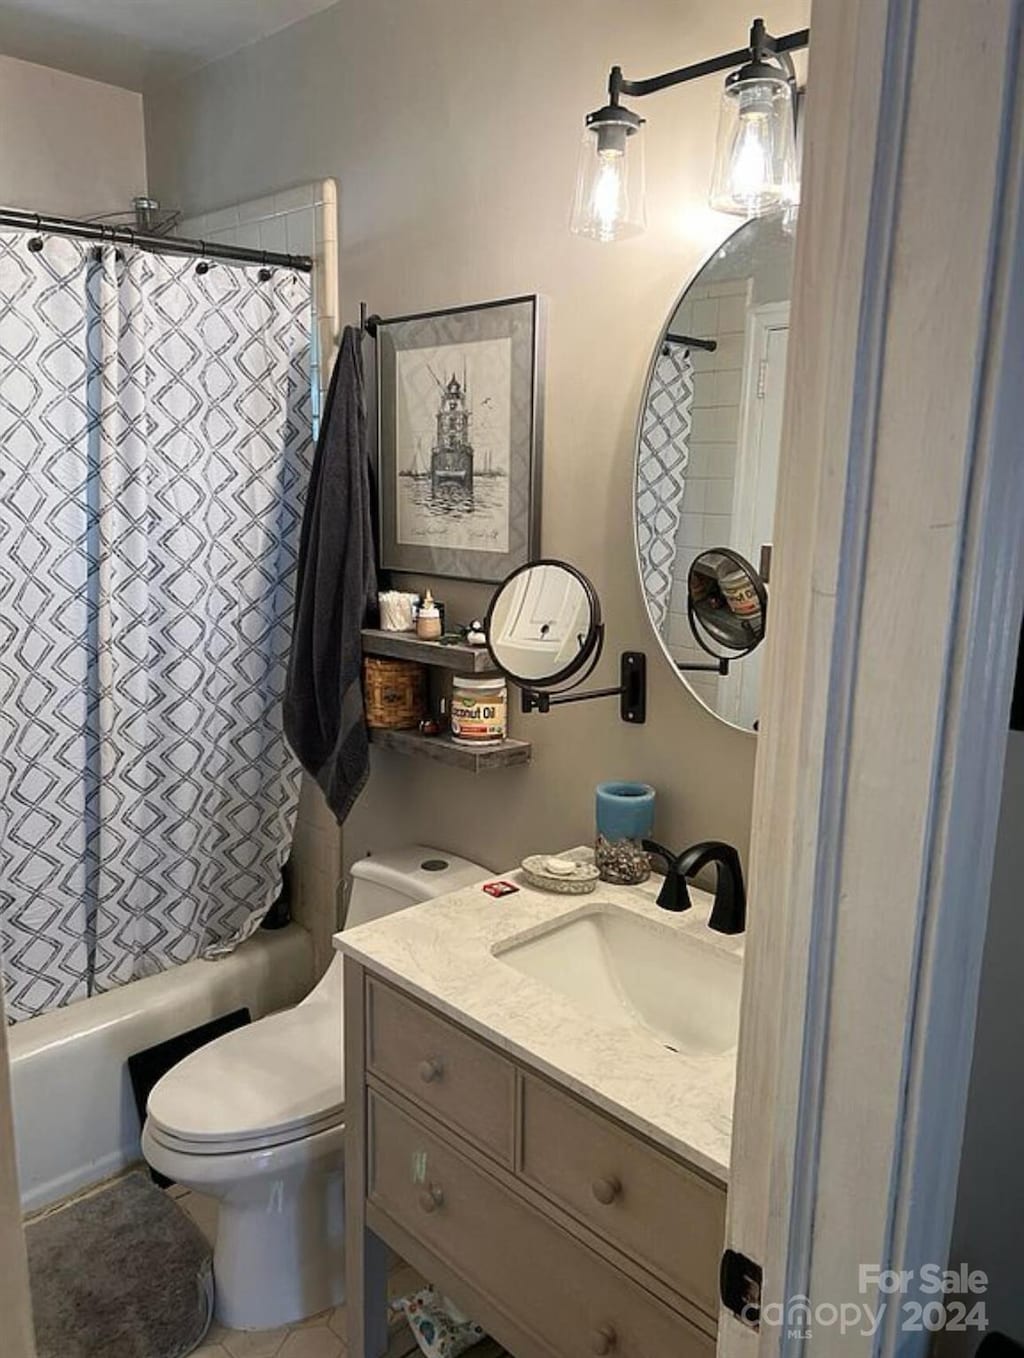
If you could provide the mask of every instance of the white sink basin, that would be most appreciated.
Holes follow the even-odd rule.
[[[521,939],[511,939],[493,948],[494,955],[506,964],[608,1020],[642,1026],[668,1048],[694,1056],[720,1055],[737,1045],[742,971],[742,959],[704,940],[658,924],[612,904],[595,903],[584,911],[555,921],[543,931]]]

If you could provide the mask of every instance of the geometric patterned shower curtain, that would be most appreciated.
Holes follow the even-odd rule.
[[[692,422],[693,368],[688,348],[667,339],[654,366],[641,428],[636,491],[637,546],[643,587],[653,625],[660,631],[666,626],[677,554]]]
[[[280,269],[261,281],[259,268],[218,263],[202,274],[193,261],[47,236],[41,251],[29,250],[30,234],[0,231],[0,958],[9,1020],[23,1019],[195,958],[229,950],[254,931],[277,894],[294,824],[300,773],[282,735],[281,705],[288,655],[299,531],[311,457],[309,280]]]

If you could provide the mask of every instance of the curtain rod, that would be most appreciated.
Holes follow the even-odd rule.
[[[701,349],[713,353],[718,347],[717,340],[697,338],[668,332],[665,336],[665,341],[681,344],[691,348]]]
[[[302,272],[311,272],[314,263],[310,257],[280,253],[189,239],[163,236],[137,231],[133,228],[32,213],[13,209],[0,209],[0,228],[24,229],[43,234],[60,235],[129,246],[160,253],[196,256],[209,260],[220,260],[258,264],[268,267],[283,267]]]

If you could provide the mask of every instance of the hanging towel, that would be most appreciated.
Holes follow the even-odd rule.
[[[345,328],[328,392],[305,507],[300,546],[295,613],[284,707],[284,727],[287,738],[306,771],[316,779],[340,825],[367,781],[369,758],[361,682],[361,628],[376,594],[370,455],[360,330],[350,326]]]

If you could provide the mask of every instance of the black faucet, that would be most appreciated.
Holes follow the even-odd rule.
[[[656,842],[645,840],[642,847],[648,854],[661,858],[666,862],[667,872],[656,903],[669,911],[684,911],[692,905],[686,880],[714,861],[718,869],[713,907],[708,922],[708,927],[724,934],[738,934],[745,930],[746,896],[739,854],[731,845],[716,841],[700,842],[676,856]]]

